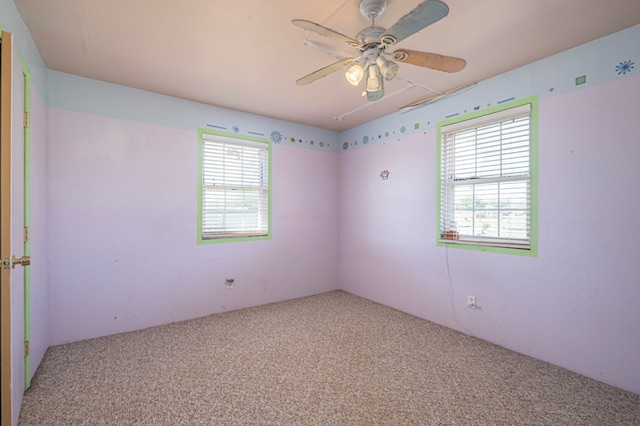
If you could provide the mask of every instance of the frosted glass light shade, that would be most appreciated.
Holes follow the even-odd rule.
[[[379,99],[384,96],[384,83],[383,77],[377,64],[372,64],[367,67],[365,75],[366,79],[366,89],[367,99],[370,101],[374,101]]]
[[[383,89],[383,84],[382,75],[379,68],[376,64],[368,65],[367,72],[367,91],[377,91]]]
[[[353,65],[345,74],[347,81],[351,84],[355,86],[356,86],[360,83],[363,78],[364,74],[364,71],[362,67],[358,65]]]
[[[392,80],[398,75],[399,71],[399,65],[391,61],[387,61],[387,67],[386,71],[384,75],[386,80]]]
[[[391,80],[395,78],[398,74],[399,70],[399,66],[395,62],[387,60],[381,56],[380,56],[375,60],[382,74],[386,80]]]

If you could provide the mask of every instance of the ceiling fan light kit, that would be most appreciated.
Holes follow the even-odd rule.
[[[367,100],[374,101],[381,99],[384,95],[384,80],[393,80],[399,74],[399,65],[384,56],[389,56],[396,61],[446,72],[458,72],[466,66],[464,59],[405,49],[390,52],[386,51],[388,47],[397,43],[445,17],[450,10],[442,0],[425,0],[388,29],[376,26],[375,21],[382,16],[386,8],[386,0],[360,0],[360,14],[372,24],[359,32],[355,40],[336,31],[307,20],[296,19],[291,22],[301,28],[345,44],[360,51],[360,57],[342,58],[337,62],[314,72],[297,80],[298,85],[308,84],[346,67],[351,66],[345,75],[348,82],[356,87],[364,78]]]

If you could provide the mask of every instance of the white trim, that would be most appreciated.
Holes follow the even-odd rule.
[[[202,132],[202,140],[206,142],[214,142],[232,144],[230,145],[253,147],[263,149],[267,148],[270,142],[264,141],[258,141],[250,140],[239,138],[235,138],[223,136],[213,133]]]
[[[447,133],[458,132],[458,131],[472,128],[479,127],[509,119],[516,119],[525,116],[530,116],[531,108],[531,104],[528,103],[517,107],[503,110],[490,114],[457,122],[447,125],[441,127],[441,133],[443,136]]]

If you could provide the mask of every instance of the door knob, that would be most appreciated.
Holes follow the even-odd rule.
[[[30,256],[23,256],[20,258],[16,258],[14,255],[12,258],[12,268],[15,268],[16,265],[26,266],[30,265]]]

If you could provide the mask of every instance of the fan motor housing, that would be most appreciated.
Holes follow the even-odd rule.
[[[356,38],[359,42],[361,42],[363,46],[370,44],[378,44],[380,40],[380,36],[387,30],[384,28],[375,26],[371,26],[366,28],[359,32]]]
[[[381,49],[380,49],[376,47],[372,47],[367,49],[363,52],[362,57],[371,63],[375,62],[378,57],[381,53]]]

